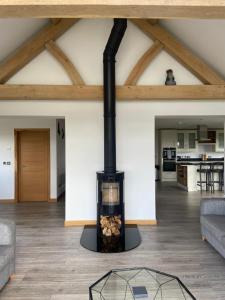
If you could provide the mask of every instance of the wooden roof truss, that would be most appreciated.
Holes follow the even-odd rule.
[[[200,99],[204,100],[211,99],[225,99],[225,82],[223,78],[205,62],[194,54],[155,20],[137,19],[130,20],[143,32],[154,41],[152,46],[141,56],[128,76],[123,86],[117,86],[117,100],[181,100],[186,99],[191,100]],[[63,34],[76,23],[80,19],[59,19],[55,18],[48,24],[0,63],[0,100],[101,100],[103,97],[103,86],[86,85],[76,67],[54,41]],[[71,80],[72,85],[21,85],[7,84],[8,80],[45,49],[62,65]],[[146,69],[162,50],[166,51],[196,76],[204,84],[200,85],[152,86],[137,85],[138,81]]]

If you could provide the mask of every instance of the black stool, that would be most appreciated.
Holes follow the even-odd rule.
[[[219,189],[221,192],[223,188],[224,174],[224,165],[221,163],[211,163],[210,168],[210,172],[209,181],[208,185],[210,186],[211,193],[214,193],[215,189],[215,184],[217,184],[219,185]],[[215,180],[214,174],[218,174],[218,179]]]
[[[197,181],[197,185],[201,187],[200,188],[201,194],[203,190],[203,185],[205,185],[205,190],[207,191],[209,190],[209,186],[211,174],[210,165],[205,163],[200,163],[200,166],[198,170],[197,168],[197,172],[199,172],[199,181]],[[204,179],[203,177],[204,174]]]
[[[223,190],[224,180],[224,164],[222,163],[215,163],[214,166],[214,173],[218,173],[218,180],[213,182],[218,183],[219,187],[219,191],[222,191]]]

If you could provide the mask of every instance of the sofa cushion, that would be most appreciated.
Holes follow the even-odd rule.
[[[10,246],[1,246],[0,244],[0,256],[5,256],[9,258],[9,260],[12,260],[14,256],[14,248]]]
[[[221,240],[222,244],[222,245],[224,248],[225,250],[225,236],[223,237],[222,238],[222,242]]]
[[[16,232],[15,224],[14,222],[4,219],[0,218],[0,244],[3,245],[11,245],[15,244],[15,235],[16,237],[15,230]]]
[[[10,263],[10,260],[8,256],[0,256],[0,273],[6,266],[6,265]]]
[[[203,215],[205,216],[201,216],[201,224],[205,227],[220,241],[222,241],[223,238],[225,238],[225,216],[217,215]]]

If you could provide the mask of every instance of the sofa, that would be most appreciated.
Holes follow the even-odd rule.
[[[0,291],[8,281],[11,276],[15,273],[15,261],[16,239],[16,227],[14,222],[4,219],[0,219]]]
[[[200,207],[200,216],[201,228],[202,236],[203,240],[207,240],[225,259],[225,198],[211,198],[209,199],[202,199]]]

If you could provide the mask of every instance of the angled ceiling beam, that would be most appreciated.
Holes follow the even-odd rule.
[[[133,19],[132,22],[148,36],[153,39],[157,39],[162,43],[165,48],[165,50],[188,69],[198,78],[205,84],[224,84],[225,82],[223,78],[210,67],[201,59],[195,55],[180,42],[170,33],[168,31],[158,24],[153,25],[146,20],[137,19]]]
[[[78,19],[63,19],[56,24],[49,24],[44,27],[37,33],[20,46],[18,49],[11,54],[4,60],[0,64],[0,83],[4,83],[8,80],[17,72],[27,64],[35,57],[39,54],[45,49],[45,45],[48,41],[57,39],[59,37],[78,21]]]
[[[153,44],[141,57],[130,73],[125,83],[125,85],[133,85],[137,84],[138,81],[141,76],[149,65],[153,60],[160,52],[163,48],[163,46],[157,39]]]
[[[225,85],[178,85],[176,86],[117,86],[116,91],[118,100],[144,100],[148,101],[165,100],[194,100],[198,99],[203,101],[213,99],[213,100],[218,99],[225,100]],[[103,87],[101,86],[54,85],[6,85],[0,85],[0,100],[54,100],[65,100],[63,101],[72,100],[86,100],[90,101],[101,100],[103,99]]]
[[[61,18],[51,18],[50,21],[55,25],[61,21]]]
[[[76,68],[63,51],[57,46],[55,42],[51,40],[45,45],[47,50],[48,50],[63,67],[67,73],[71,80],[73,84],[83,85],[85,84],[84,81],[79,73]]]
[[[7,18],[11,17],[22,18],[26,17],[53,18],[58,18],[62,17],[67,18],[137,18],[166,18],[166,19],[182,18],[225,19],[225,4],[223,0],[194,0],[190,1],[184,0],[175,0],[171,1],[159,0],[97,0],[41,0],[31,0],[27,1],[17,0],[0,0],[0,18]]]

